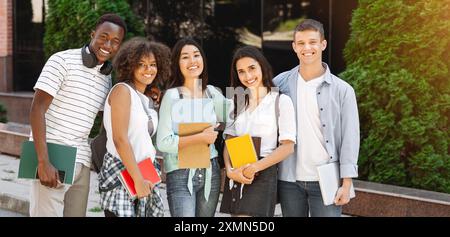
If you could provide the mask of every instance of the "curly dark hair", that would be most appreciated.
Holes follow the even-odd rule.
[[[146,88],[148,89],[155,85],[159,88],[162,88],[169,80],[171,71],[170,70],[170,49],[162,43],[150,41],[142,37],[133,37],[133,38],[125,42],[121,47],[113,61],[113,66],[116,71],[116,80],[119,82],[128,82],[134,80],[134,72],[137,68],[141,58],[154,54],[157,66],[157,74],[155,80]]]

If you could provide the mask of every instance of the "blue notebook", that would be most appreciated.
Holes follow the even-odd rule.
[[[61,183],[68,184],[73,184],[74,177],[75,171],[75,165],[77,149],[74,147],[59,144],[47,143],[49,158],[50,163],[58,170],[59,176]],[[22,143],[22,147],[19,167],[18,178],[31,179],[39,179],[37,169],[38,163],[37,156],[35,148],[33,141],[25,141]]]

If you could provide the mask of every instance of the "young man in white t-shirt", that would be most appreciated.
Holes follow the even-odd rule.
[[[91,156],[91,151],[88,142],[88,136],[93,125],[96,115],[104,106],[105,99],[111,87],[111,76],[112,66],[107,60],[111,59],[117,52],[126,33],[126,25],[122,18],[115,14],[105,14],[98,19],[95,29],[91,33],[91,42],[82,48],[65,50],[52,55],[46,63],[34,88],[35,93],[31,108],[30,119],[32,134],[38,158],[38,170],[39,180],[32,181],[30,196],[30,216],[85,216],[89,191]],[[75,173],[73,185],[60,184],[58,172],[50,162],[48,157],[47,142],[71,146],[77,148]]]
[[[274,78],[275,85],[279,87],[281,93],[289,95],[293,101],[297,120],[297,143],[294,154],[279,164],[279,179],[278,188],[283,216],[340,216],[342,212],[342,206],[348,203],[350,199],[350,189],[352,185],[352,178],[358,176],[357,165],[359,146],[359,120],[355,92],[350,85],[332,74],[328,66],[322,62],[322,54],[328,45],[324,35],[323,25],[319,22],[311,19],[306,19],[297,26],[294,32],[294,40],[292,47],[299,60],[299,66],[280,74]],[[334,204],[325,206],[322,197],[319,182],[317,167],[332,162],[338,162],[342,184],[335,197]]]

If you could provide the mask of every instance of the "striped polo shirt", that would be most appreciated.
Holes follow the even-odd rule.
[[[45,115],[46,123],[46,134],[47,142],[72,146],[77,148],[76,161],[88,167],[91,165],[91,151],[88,142],[88,136],[93,125],[96,116],[99,110],[103,110],[106,97],[111,87],[111,77],[104,75],[99,72],[101,65],[91,68],[84,66],[82,62],[81,49],[70,49],[56,53],[49,58],[42,70],[34,89],[39,89],[51,95],[53,99]]]

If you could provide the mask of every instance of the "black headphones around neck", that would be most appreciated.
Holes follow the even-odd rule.
[[[83,65],[89,68],[93,68],[98,65],[98,59],[97,59],[95,54],[91,52],[90,47],[89,49],[89,44],[87,44],[83,46],[82,51],[82,59]],[[113,68],[112,64],[108,61],[105,61],[103,65],[100,69],[100,73],[104,75],[110,75],[113,69]]]

